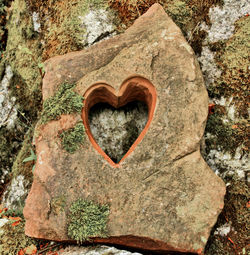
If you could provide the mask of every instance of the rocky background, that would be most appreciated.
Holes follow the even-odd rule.
[[[44,74],[43,62],[53,56],[60,55],[83,48],[122,32],[127,28],[155,2],[159,2],[180,28],[196,54],[202,69],[210,99],[208,120],[203,143],[201,149],[206,162],[227,184],[227,193],[225,199],[225,206],[212,232],[204,254],[248,254],[250,248],[247,244],[247,217],[250,205],[248,188],[250,176],[248,172],[249,132],[249,67],[250,3],[246,0],[112,0],[0,0],[0,194],[1,198],[0,219],[0,254],[30,254],[39,250],[41,254],[116,254],[130,254],[130,252],[105,247],[79,248],[64,244],[50,243],[29,238],[24,235],[22,209],[32,181],[32,169],[35,163],[35,149],[32,141],[34,127],[40,115],[42,107],[41,94],[42,78]],[[146,251],[130,251],[146,254]],[[62,247],[65,251],[59,252]]]

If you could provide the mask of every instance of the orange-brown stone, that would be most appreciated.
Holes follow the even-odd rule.
[[[26,220],[25,234],[33,237],[54,240],[72,241],[67,232],[69,209],[72,203],[79,198],[94,201],[101,204],[109,204],[110,210],[108,221],[108,238],[94,237],[92,241],[98,243],[115,244],[147,250],[189,252],[201,254],[211,231],[223,206],[225,187],[223,182],[208,166],[200,154],[200,144],[206,123],[208,107],[208,97],[199,66],[194,53],[184,38],[180,30],[167,15],[159,4],[155,4],[124,33],[108,40],[103,41],[81,51],[55,57],[46,62],[46,74],[43,81],[43,99],[45,100],[54,94],[58,86],[66,81],[76,83],[75,91],[84,97],[84,107],[81,114],[62,115],[59,119],[38,126],[35,139],[37,160],[32,187],[26,202],[24,213]],[[106,102],[117,108],[134,100],[144,101],[148,107],[148,122],[140,135],[127,153],[118,164],[114,163],[102,150],[93,137],[89,128],[88,117],[89,110],[95,103]],[[86,131],[85,143],[73,154],[67,153],[62,147],[59,134],[64,130],[72,127],[79,121],[83,121]],[[63,210],[55,210],[53,201],[62,196],[64,200]]]

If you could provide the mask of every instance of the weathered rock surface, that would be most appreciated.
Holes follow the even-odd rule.
[[[78,83],[75,90],[85,98],[82,116],[76,114],[62,115],[60,119],[38,126],[36,132],[36,145],[37,161],[32,188],[27,199],[24,214],[26,221],[26,234],[33,237],[57,240],[70,240],[67,231],[69,220],[69,208],[74,201],[80,198],[102,204],[108,204],[110,208],[108,222],[108,238],[95,237],[92,241],[99,243],[114,244],[159,251],[177,251],[202,253],[211,230],[223,206],[225,186],[221,179],[216,176],[201,157],[199,149],[207,118],[208,98],[199,67],[192,50],[185,40],[180,30],[167,15],[159,4],[155,4],[123,34],[97,44],[83,51],[70,53],[66,55],[54,57],[46,62],[46,73],[43,83],[43,100],[55,94],[58,86],[66,81]],[[104,102],[119,107],[133,100],[143,101],[148,107],[148,121],[144,129],[134,144],[118,164],[114,163],[101,149],[95,141],[89,129],[88,114],[91,107],[97,103]],[[64,151],[59,137],[61,132],[74,126],[82,117],[86,131],[85,143],[73,155]]]
[[[113,255],[141,255],[141,253],[125,251],[126,250],[120,250],[113,247],[104,246],[90,247],[83,247],[73,246],[69,246],[63,251],[59,251],[58,254],[61,255],[108,255],[106,254]]]

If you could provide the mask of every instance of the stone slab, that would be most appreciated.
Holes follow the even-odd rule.
[[[93,237],[92,241],[98,243],[112,244],[157,251],[170,251],[202,253],[211,230],[223,206],[225,187],[223,182],[208,166],[200,155],[200,144],[204,131],[208,110],[208,97],[201,72],[194,53],[177,27],[159,4],[155,4],[124,33],[108,40],[96,44],[82,51],[55,57],[46,62],[46,74],[43,81],[43,100],[53,96],[60,85],[66,81],[77,83],[75,91],[85,97],[82,114],[63,115],[58,119],[37,126],[35,139],[37,160],[32,187],[23,212],[26,219],[25,231],[28,236],[60,241],[72,241],[67,232],[69,209],[72,203],[79,198],[103,204],[108,204],[110,208],[108,220],[108,238]],[[88,112],[92,104],[104,101],[118,107],[127,102],[138,98],[146,103],[149,109],[149,116],[146,127],[128,152],[118,164],[114,163],[101,149],[92,137],[88,122]],[[58,134],[74,126],[79,120],[84,122],[86,133],[85,143],[73,155],[63,150]],[[64,197],[63,210],[55,210],[53,200]]]

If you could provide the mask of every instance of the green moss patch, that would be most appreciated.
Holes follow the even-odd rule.
[[[83,97],[73,91],[75,84],[63,83],[59,88],[56,94],[46,100],[45,101],[43,105],[43,110],[41,118],[41,122],[44,124],[51,120],[55,120],[57,119],[63,114],[80,113],[83,107]]]
[[[235,109],[235,120],[229,120],[223,123],[223,119],[228,119],[226,111],[222,112],[217,112],[213,115],[209,116],[206,131],[215,136],[213,138],[208,140],[207,143],[209,146],[207,150],[215,148],[220,148],[224,151],[228,151],[234,153],[238,146],[242,146],[242,154],[249,152],[250,141],[248,136],[250,128],[248,121],[249,115],[248,111],[249,99],[249,85],[250,81],[249,76],[249,54],[248,50],[250,46],[249,38],[250,34],[249,28],[250,24],[250,16],[245,16],[238,20],[235,24],[236,29],[235,30],[234,35],[227,40],[220,41],[210,45],[213,52],[216,52],[216,61],[222,71],[221,77],[213,84],[208,87],[209,98],[219,98],[223,97],[230,100],[230,106],[233,105]]]
[[[34,105],[37,101],[36,99],[42,99],[37,95],[41,94],[41,86],[42,78],[40,74],[38,64],[41,63],[42,47],[40,40],[40,35],[34,31],[32,17],[24,0],[16,0],[12,2],[11,10],[12,8],[11,14],[9,20],[7,24],[8,34],[8,38],[6,50],[4,54],[5,61],[10,64],[11,67],[14,74],[15,75],[19,76],[12,88],[13,92],[16,90],[22,90],[22,95],[19,100],[23,99],[24,104],[27,98],[31,99],[30,102],[34,101],[32,106],[36,111],[38,107],[34,107]]]
[[[92,237],[107,237],[107,224],[109,212],[109,205],[101,205],[91,201],[87,201],[82,199],[79,199],[73,203],[70,208],[69,222],[68,231],[68,236],[73,239],[80,243],[90,239]]]
[[[216,51],[216,60],[222,71],[222,74],[218,82],[209,88],[210,97],[219,97],[223,96],[228,97],[233,97],[232,101],[236,106],[239,116],[248,119],[248,109],[249,81],[250,83],[249,74],[249,52],[250,44],[249,40],[250,34],[249,28],[250,24],[250,16],[242,18],[236,22],[236,29],[234,35],[230,39],[219,42],[212,46]]]
[[[222,108],[216,107],[215,112],[208,117],[205,133],[212,134],[206,140],[206,147],[207,153],[212,149],[216,149],[220,148],[221,150],[229,152],[233,155],[235,154],[236,150],[239,146],[243,144],[247,147],[247,133],[245,133],[246,130],[244,129],[245,125],[244,123],[235,123],[231,121],[224,122],[223,119],[225,116]]]
[[[69,153],[74,153],[84,141],[85,137],[85,131],[83,123],[78,123],[75,125],[76,126],[65,131],[60,134],[61,142],[64,149]]]

